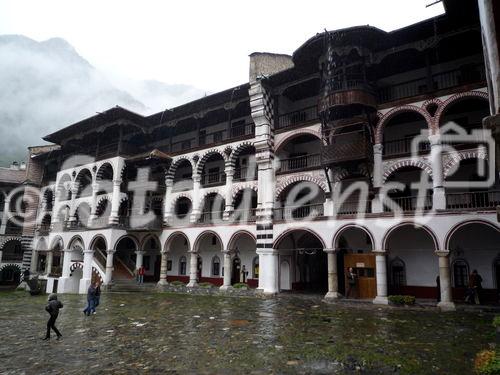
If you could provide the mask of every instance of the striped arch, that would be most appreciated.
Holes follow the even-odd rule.
[[[178,200],[182,198],[186,198],[190,200],[192,205],[193,201],[191,194],[187,192],[184,192],[177,195],[172,199],[171,206],[171,212],[174,212],[174,210]]]
[[[232,190],[232,200],[234,203],[234,200],[240,191],[241,192],[242,190],[249,189],[254,190],[256,193],[258,190],[258,186],[256,181],[251,182],[253,183],[243,184],[233,185]]]
[[[97,276],[99,279],[99,284],[103,285],[103,279],[104,275],[100,272],[101,271],[93,266],[92,267],[92,272],[93,276]]]
[[[276,199],[278,200],[282,192],[289,186],[297,182],[310,182],[315,184],[319,186],[323,190],[326,195],[329,192],[326,182],[324,178],[308,175],[294,175],[296,176],[291,176],[285,179],[281,184],[276,187],[275,194]]]
[[[5,237],[0,240],[0,250],[3,250],[4,246],[9,242],[13,241],[17,241],[21,243],[22,243],[22,237],[16,237],[12,236],[10,237]]]
[[[202,209],[204,207],[204,203],[207,196],[211,194],[215,194],[220,195],[225,201],[225,198],[224,191],[220,189],[214,188],[216,189],[210,189],[205,191],[199,200],[199,207]],[[223,203],[227,204],[227,202],[225,202]]]
[[[375,133],[375,144],[383,143],[383,132],[386,124],[395,116],[405,112],[413,112],[418,114],[422,116],[425,120],[427,124],[429,131],[432,131],[432,118],[426,110],[416,106],[412,105],[403,105],[392,109],[383,115],[379,120],[376,126]]]
[[[13,267],[18,269],[21,275],[21,279],[23,278],[22,269],[21,270],[21,265],[14,263],[4,263],[0,265],[0,271],[1,271],[5,268],[9,267]]]
[[[430,164],[424,161],[420,160],[412,159],[407,160],[402,160],[392,165],[385,171],[382,179],[382,183],[385,183],[388,178],[399,169],[407,167],[415,167],[420,169],[424,171],[432,178],[432,168]]]
[[[105,162],[99,166],[96,173],[96,181],[100,181],[101,180],[103,175],[106,170],[106,168],[111,168],[112,176],[112,181],[115,177],[115,173],[113,165],[109,162]]]
[[[183,156],[181,156],[174,161],[166,173],[166,179],[169,180],[173,180],[177,169],[178,167],[182,162],[187,161],[191,166],[193,173],[195,169],[195,167],[192,160],[187,157]]]
[[[70,274],[72,274],[75,270],[80,269],[84,270],[83,269],[84,265],[83,266],[83,262],[79,261],[72,263],[70,267]]]
[[[104,241],[105,247],[106,248],[105,251],[108,249],[108,243],[104,235],[98,234],[93,237],[90,243],[90,248],[91,250],[95,250],[94,248],[97,241],[100,239]]]
[[[249,141],[245,141],[240,144],[234,149],[229,158],[229,165],[233,168],[235,167],[237,159],[241,152],[247,148],[251,148],[255,146],[254,145],[253,142]]]
[[[161,251],[162,245],[161,247],[161,242],[157,235],[153,234],[148,234],[143,238],[140,246],[140,250],[144,251],[146,250],[145,247],[150,239],[154,239],[158,247],[158,251]]]
[[[443,102],[442,102],[437,111],[434,117],[434,121],[433,126],[436,132],[440,131],[439,130],[440,124],[444,112],[452,105],[460,101],[471,98],[480,98],[489,101],[489,97],[487,93],[482,91],[471,91],[467,92],[463,92],[451,96]]]
[[[465,220],[461,222],[452,227],[448,232],[445,237],[444,244],[444,250],[450,251],[449,246],[450,241],[453,235],[461,228],[468,225],[473,224],[480,224],[485,225],[499,232],[500,232],[500,227],[498,226],[494,223],[484,220]]]
[[[69,242],[68,248],[72,250],[77,250],[74,248],[76,244],[80,246],[82,251],[85,249],[85,245],[83,240],[81,236],[77,235],[73,237],[72,237],[70,241]]]
[[[191,249],[191,245],[190,240],[187,235],[183,232],[179,231],[177,231],[170,234],[165,242],[164,249],[164,250],[168,252],[170,250],[170,246],[174,238],[175,238],[178,236],[180,236],[184,238],[186,242],[188,247],[188,251],[192,250]]]
[[[389,237],[391,233],[400,228],[406,226],[412,226],[417,228],[422,229],[428,233],[432,239],[434,244],[434,250],[439,250],[439,243],[438,238],[435,234],[429,227],[410,221],[404,221],[392,227],[385,233],[383,238],[382,241],[382,249],[384,250],[388,250],[387,247],[387,240]]]
[[[209,158],[213,155],[217,154],[221,155],[225,163],[228,161],[228,158],[223,150],[218,149],[214,148],[216,149],[211,149],[206,151],[197,163],[196,168],[196,174],[201,175],[203,171],[204,166],[208,158]],[[193,173],[194,175],[194,170]]]
[[[302,135],[308,135],[306,134],[312,135],[316,137],[322,142],[323,142],[323,138],[321,132],[317,130],[306,128],[303,129],[298,129],[292,132],[287,136],[282,139],[278,142],[276,143],[274,149],[276,154],[287,142],[288,142],[294,138],[295,138]]]
[[[99,207],[104,201],[108,201],[108,204],[111,204],[112,196],[112,194],[104,194],[99,196],[96,202],[96,207]]]
[[[460,152],[452,154],[450,160],[444,165],[443,169],[443,173],[445,180],[449,175],[449,174],[461,161],[469,159],[481,159],[487,161],[488,159],[486,152],[482,151],[475,150],[475,151]]]

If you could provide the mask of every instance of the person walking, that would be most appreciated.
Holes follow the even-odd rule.
[[[100,303],[100,297],[101,293],[100,282],[98,281],[96,281],[94,286],[95,290],[94,295],[94,302],[90,310],[90,313],[95,314],[96,314],[96,309]]]
[[[94,284],[91,284],[88,289],[87,294],[87,306],[83,311],[83,312],[86,316],[90,315],[92,311],[96,311],[94,306],[95,302],[95,296],[96,290]]]
[[[139,284],[143,284],[144,280],[145,268],[146,267],[143,266],[139,267],[138,272]]]
[[[352,294],[356,294],[356,286],[357,276],[354,272],[352,267],[351,266],[348,270],[347,275],[347,281],[346,298],[348,298],[352,296]]]
[[[50,334],[51,328],[55,332],[57,336],[57,341],[63,336],[57,328],[56,329],[55,323],[58,317],[60,308],[63,308],[63,304],[59,301],[56,294],[50,294],[48,299],[48,303],[45,309],[50,315],[50,317],[47,323],[47,329],[45,338],[42,340],[50,340]]]
[[[469,290],[468,295],[466,298],[466,302],[478,304],[480,304],[480,296],[482,289],[482,277],[478,274],[477,270],[473,270],[469,277]]]

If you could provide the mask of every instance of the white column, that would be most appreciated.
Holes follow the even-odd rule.
[[[168,251],[166,250],[162,250],[161,252],[161,256],[160,275],[160,279],[157,284],[160,285],[168,285],[167,276],[167,271],[168,273],[167,267]]]
[[[279,292],[279,260],[278,251],[274,249],[260,249],[256,252],[259,254],[259,288],[266,294],[275,294]]]
[[[431,147],[430,158],[431,159],[433,187],[433,209],[439,210],[446,209],[446,201],[444,185],[443,165],[442,160],[442,146],[440,137],[439,133],[435,135],[428,136]]]
[[[77,210],[75,199],[76,201],[76,196],[78,192],[78,188],[79,184],[75,182],[75,183],[72,184],[71,189],[72,194],[71,195],[70,209],[68,221],[72,222],[77,220],[76,219],[76,208]]]
[[[193,251],[190,251],[190,270],[189,272],[190,276],[190,280],[188,284],[186,285],[189,287],[194,287],[196,286],[198,282],[197,277],[197,263],[198,265],[197,259],[198,253]]]
[[[438,250],[434,252],[439,257],[439,266],[440,288],[441,300],[438,304],[438,307],[443,311],[455,311],[455,305],[452,300],[451,285],[451,281],[449,259],[449,251],[444,251]]]
[[[171,223],[171,219],[173,215],[172,210],[171,196],[172,196],[173,181],[172,179],[168,179],[167,181],[166,179],[166,189],[164,201],[164,216],[163,220],[165,225],[167,225]]]
[[[4,205],[2,217],[2,221],[0,227],[0,234],[5,234],[6,230],[6,226],[7,224],[9,211],[10,201],[10,196],[6,195]]]
[[[382,156],[383,152],[383,144],[375,144],[373,147],[374,159],[373,182],[373,186],[375,191],[375,195],[372,201],[372,213],[379,213],[383,212],[383,204],[382,200],[384,198],[380,196],[380,188],[382,187],[383,171],[383,160]]]
[[[112,282],[113,264],[113,258],[115,251],[114,249],[111,249],[107,250],[106,262],[106,266],[104,282],[105,285],[110,285]]]
[[[34,249],[33,248],[31,260],[30,269],[32,273],[37,273],[38,255],[38,250]]]
[[[93,183],[92,186],[92,194],[91,207],[91,211],[89,219],[89,225],[91,225],[93,220],[97,218],[97,195],[99,188],[99,184],[97,183]]]
[[[337,262],[337,249],[323,249],[327,253],[328,271],[328,291],[324,298],[331,299],[336,299],[340,297],[338,290],[338,285]]]
[[[387,295],[388,295],[387,288],[387,275],[386,254],[385,250],[374,250],[372,251],[375,255],[376,259],[376,273],[377,295],[372,302],[375,304],[388,304],[388,300]]]
[[[47,252],[46,270],[45,271],[47,272],[45,272],[48,276],[51,272],[53,263],[53,250],[51,250]]]
[[[145,252],[146,251],[137,251],[135,252],[136,256],[136,270],[143,266],[143,259]]]
[[[192,204],[193,206],[190,221],[195,223],[198,219],[200,214],[199,199],[200,190],[201,182],[201,176],[198,174],[194,174],[193,172],[193,200]]]
[[[113,189],[111,207],[111,212],[109,218],[109,224],[113,225],[114,224],[118,224],[119,220],[119,216],[120,196],[120,187],[122,182],[123,181],[119,179],[115,179],[114,181],[113,179]]]
[[[63,252],[64,253],[63,260],[62,275],[59,279],[57,292],[60,293],[65,293],[69,291],[68,289],[68,285],[67,284],[69,280],[70,274],[71,261],[73,250],[69,249],[64,249]]]
[[[232,200],[232,189],[233,183],[234,169],[230,166],[226,166],[225,171],[226,176],[225,195],[225,205],[224,218],[225,220],[229,219],[229,218],[234,210],[234,208]]]
[[[225,250],[224,252],[223,250],[224,268],[223,285],[219,288],[222,290],[226,290],[231,288],[231,279],[232,269],[231,255],[229,251]]]
[[[89,287],[91,283],[92,275],[92,266],[94,250],[84,250],[83,253],[84,253],[83,268],[83,275],[79,285],[79,293],[82,294],[86,294]]]
[[[3,252],[0,248],[0,265],[2,262],[2,258]]]

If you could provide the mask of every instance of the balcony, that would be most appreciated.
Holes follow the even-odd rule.
[[[330,144],[322,147],[322,152],[321,156],[323,164],[335,164],[350,161],[366,159],[371,159],[372,157],[373,148],[367,134],[362,129],[357,131],[347,132],[334,135]]]
[[[236,181],[249,181],[257,179],[258,173],[258,169],[256,168],[250,168],[245,167],[236,169],[235,168],[233,180]]]
[[[402,156],[412,154],[413,150],[412,149],[413,138],[403,138],[389,141],[385,141],[383,145],[383,156],[389,157]],[[430,142],[419,142],[417,150],[419,154],[422,153],[428,153],[430,150]]]
[[[201,213],[199,219],[198,217],[197,223],[202,224],[221,224],[225,221],[223,221],[223,217],[224,211],[206,211],[208,212],[203,212]]]
[[[122,229],[131,230],[161,230],[163,227],[163,218],[158,216],[146,223],[142,223],[140,219],[140,215],[136,215],[138,222],[137,223],[132,220],[130,216],[123,216],[119,217],[118,227]]]
[[[319,120],[317,109],[317,106],[311,106],[301,110],[295,111],[281,115],[280,114],[276,128],[278,130],[293,127],[298,125],[307,123],[312,121]]]
[[[500,190],[491,190],[489,191],[468,192],[448,193],[446,195],[446,208],[452,210],[465,210],[488,209],[494,210],[500,203]]]
[[[38,226],[37,227],[36,229],[39,236],[45,236],[49,234],[51,227],[51,225],[49,224],[42,224]]]
[[[293,171],[308,169],[317,168],[321,167],[321,154],[313,154],[311,155],[307,155],[290,158],[286,159],[282,159],[280,162],[280,167],[277,173],[285,173]]]
[[[226,176],[224,172],[219,172],[217,173],[209,173],[201,175],[201,185],[204,187],[209,187],[213,186],[224,185],[226,182]]]
[[[294,219],[313,218],[320,217],[324,216],[324,207],[323,203],[318,203],[316,204],[305,205],[299,206],[295,206],[276,208],[274,210],[274,220],[287,220]]]
[[[371,200],[347,200],[341,203],[336,203],[334,209],[337,215],[338,216],[347,215],[352,215],[370,213],[371,211]]]
[[[233,211],[230,218],[229,217],[229,221],[244,223],[245,222],[255,222],[257,218],[257,209],[255,208],[251,208],[253,209],[249,209],[235,210]]]
[[[405,197],[390,197],[391,200],[386,200],[383,202],[384,206],[384,212],[413,212],[418,210],[425,211],[432,209],[432,196],[409,196]]]

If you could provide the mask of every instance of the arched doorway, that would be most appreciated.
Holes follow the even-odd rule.
[[[161,263],[160,244],[158,238],[155,236],[149,236],[144,243],[143,248],[144,253],[143,258],[143,265],[145,269],[145,276],[144,278],[146,282],[158,282],[160,279],[160,269]]]
[[[212,266],[214,257],[219,257],[222,253],[222,242],[219,236],[214,232],[209,231],[201,233],[195,243],[195,249],[198,255],[197,272],[197,282],[209,282],[220,287],[223,282],[222,274],[220,272],[214,275]]]
[[[257,256],[256,251],[256,238],[250,233],[245,231],[241,231],[234,234],[229,243],[228,247],[233,257],[231,272],[231,284],[242,282],[247,284],[248,286],[257,288],[258,284],[258,259],[257,262],[257,271],[254,263]]]
[[[133,278],[136,265],[135,259],[136,261],[137,242],[129,236],[124,236],[117,242],[115,248],[116,252],[113,258],[113,268],[114,266],[113,275],[113,279],[129,280]]]
[[[183,232],[175,232],[169,236],[166,242],[165,247],[168,252],[167,263],[167,282],[180,281],[187,284],[189,281],[189,259],[190,243],[188,238]]]
[[[13,287],[19,285],[21,276],[21,269],[19,265],[9,264],[4,264],[0,269],[0,285],[8,285]]]
[[[472,222],[464,223],[453,229],[448,239],[447,245],[450,252],[453,298],[463,300],[467,284],[464,283],[472,271],[476,270],[482,278],[482,290],[479,297],[481,303],[490,303],[499,301],[500,286],[498,282],[500,278],[500,229],[496,226],[487,222],[473,221]]]
[[[346,276],[348,268],[352,268],[357,277],[357,283],[353,295],[348,297],[355,297],[365,299],[376,297],[376,292],[375,257],[372,253],[373,247],[373,240],[371,234],[364,228],[353,225],[349,225],[340,229],[335,238],[334,246],[337,251],[337,265],[338,287],[339,293],[345,295],[347,283]]]
[[[389,268],[388,273],[388,278],[389,294],[405,294],[412,295],[418,298],[424,298],[437,299],[440,292],[437,287],[437,277],[439,274],[438,257],[433,253],[437,248],[435,236],[428,228],[410,223],[406,223],[390,229],[385,238],[384,243],[387,251]]]
[[[328,288],[327,275],[327,258],[326,254],[323,250],[324,246],[323,242],[318,235],[309,230],[297,229],[289,232],[280,238],[275,247],[279,252],[280,276],[280,290],[298,290],[316,293],[322,293],[326,292]]]

